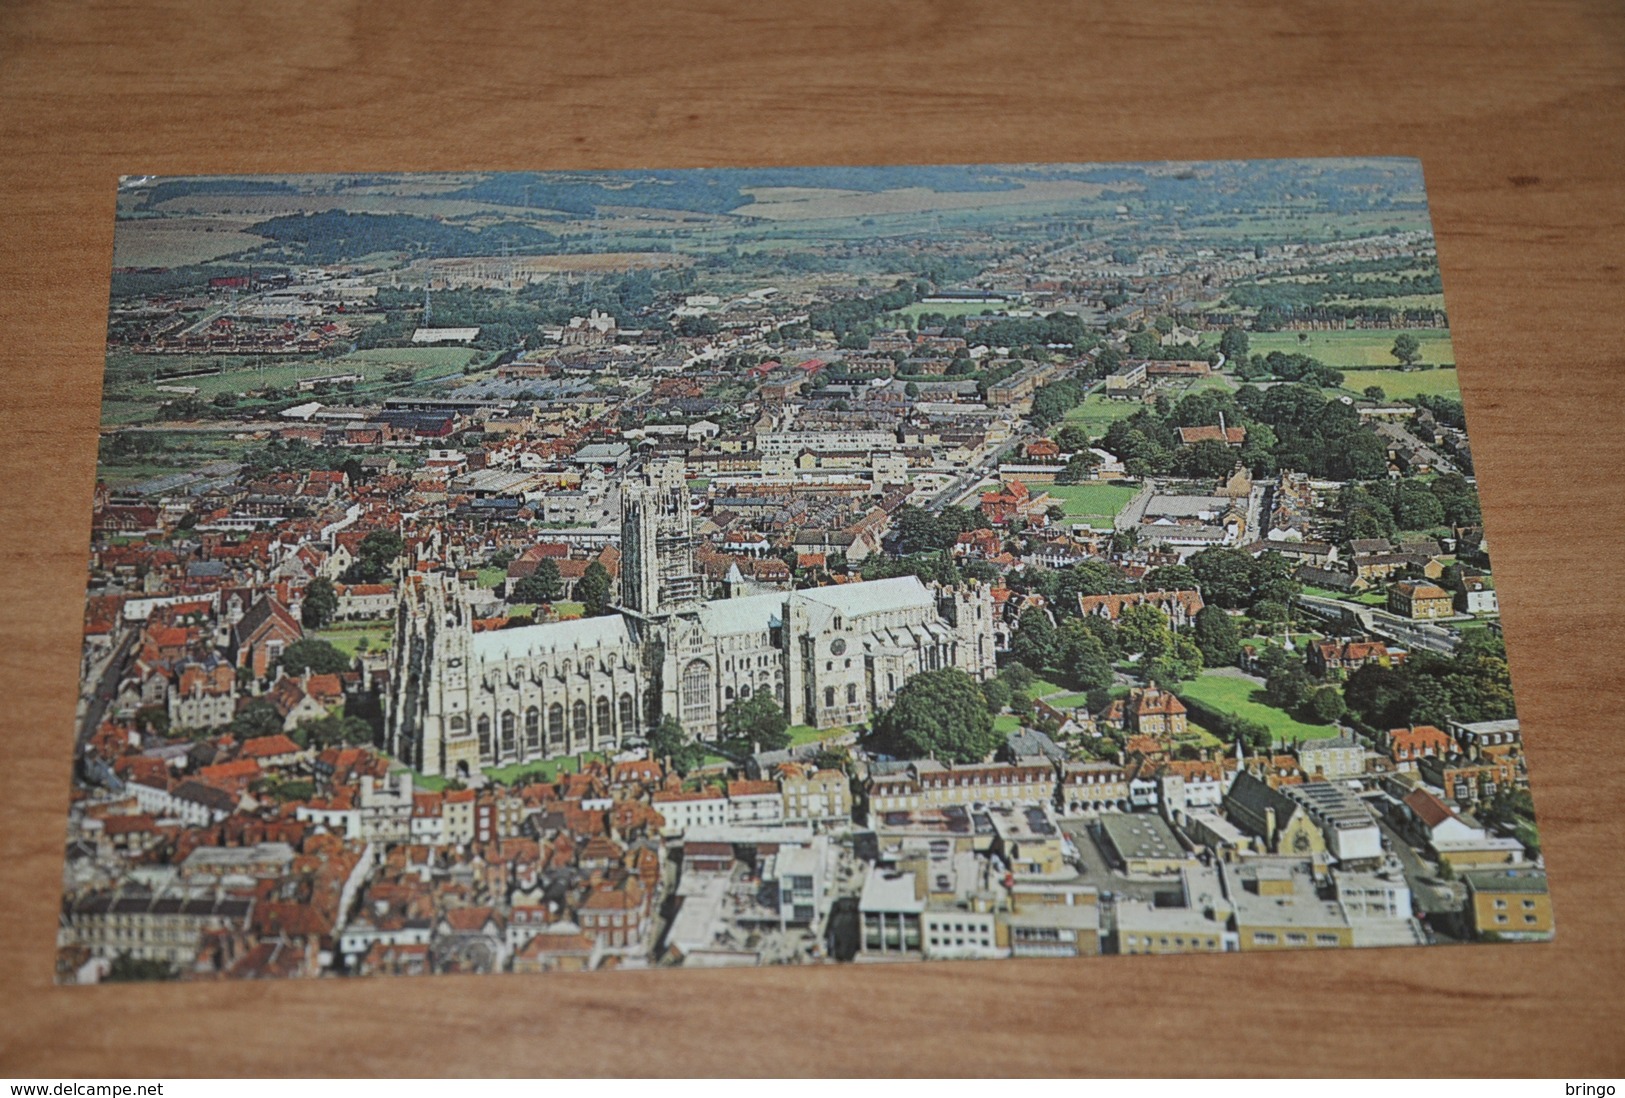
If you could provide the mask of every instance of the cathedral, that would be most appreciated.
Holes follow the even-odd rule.
[[[413,575],[402,588],[385,710],[387,749],[425,775],[472,776],[487,768],[587,751],[610,751],[641,736],[664,715],[674,715],[690,738],[716,739],[722,712],[732,703],[766,691],[783,706],[791,722],[823,728],[857,724],[890,706],[903,683],[919,672],[955,666],[982,680],[995,672],[992,592],[985,586],[929,586],[913,576],[705,601],[704,580],[695,562],[689,494],[679,468],[659,468],[627,478],[621,498],[621,574],[617,609],[609,615],[476,634],[463,590],[454,576]]]

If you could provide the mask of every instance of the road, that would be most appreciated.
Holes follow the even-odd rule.
[[[996,477],[998,467],[1008,453],[1015,448],[1016,443],[1012,441],[1003,445],[986,459],[956,476],[949,486],[941,491],[924,506],[935,513],[959,502],[976,491],[980,484],[991,477]]]
[[[1411,622],[1372,606],[1314,595],[1298,594],[1297,601],[1303,606],[1343,611],[1353,615],[1366,633],[1380,635],[1409,647],[1425,649],[1447,656],[1454,655],[1461,642],[1461,636],[1452,629],[1425,622]]]
[[[1389,422],[1381,422],[1376,425],[1376,432],[1395,444],[1397,449],[1412,451],[1434,468],[1439,473],[1448,474],[1460,472],[1456,466],[1433,447],[1422,440],[1401,424]]]
[[[1061,820],[1061,829],[1071,840],[1078,852],[1082,866],[1079,882],[1096,887],[1102,894],[1110,892],[1118,899],[1129,899],[1153,904],[1158,893],[1178,893],[1180,886],[1177,879],[1156,880],[1127,878],[1113,869],[1089,831],[1090,817]]]
[[[78,732],[75,753],[79,755],[90,738],[99,726],[116,692],[119,677],[125,665],[129,651],[138,635],[138,630],[129,629],[114,648],[102,669],[93,692],[82,697],[85,705]]]
[[[1465,899],[1457,893],[1456,887],[1447,883],[1435,883],[1437,869],[1422,857],[1388,822],[1379,816],[1378,825],[1390,850],[1398,859],[1417,908],[1426,916],[1426,922],[1435,935],[1443,939],[1451,938],[1445,931],[1452,921],[1451,917],[1460,911]]]

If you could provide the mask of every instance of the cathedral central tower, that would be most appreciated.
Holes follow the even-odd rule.
[[[693,608],[704,599],[703,581],[696,564],[689,496],[682,461],[658,460],[624,482],[621,489],[621,546],[622,556],[620,602],[623,608],[650,619]]]

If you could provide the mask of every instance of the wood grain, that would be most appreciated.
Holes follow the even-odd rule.
[[[1462,1074],[1617,1075],[1625,1071],[1619,737],[1621,472],[1625,467],[1625,372],[1619,328],[1625,237],[1625,17],[1616,3],[1134,3],[700,2],[564,4],[296,2],[132,3],[13,0],[0,8],[0,323],[5,339],[0,419],[0,941],[0,1074],[29,1076],[299,1074]],[[1553,945],[1343,953],[941,964],[931,966],[57,989],[50,984],[117,173],[1114,160],[1405,154],[1424,161],[1560,929]]]

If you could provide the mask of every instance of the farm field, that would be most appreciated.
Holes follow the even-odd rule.
[[[1283,711],[1262,702],[1262,688],[1248,679],[1228,675],[1204,674],[1197,679],[1179,684],[1173,691],[1184,700],[1196,702],[1223,713],[1265,724],[1275,738],[1294,742],[1312,739],[1329,738],[1337,735],[1338,729],[1331,724],[1317,725],[1299,721]]]
[[[1451,368],[1422,371],[1372,370],[1344,371],[1343,388],[1355,394],[1361,394],[1366,387],[1375,385],[1383,389],[1385,396],[1390,399],[1407,399],[1423,394],[1460,399],[1460,392],[1457,369]]]
[[[1400,329],[1370,329],[1303,332],[1266,332],[1249,334],[1249,349],[1251,354],[1267,354],[1272,351],[1307,354],[1330,366],[1345,370],[1378,367],[1395,367],[1399,364],[1390,352]],[[1444,329],[1408,329],[1418,341],[1421,349],[1420,361],[1437,365],[1455,366],[1455,359],[1449,331]]]
[[[120,222],[115,236],[113,266],[118,267],[157,267],[168,268],[198,264],[258,247],[268,242],[267,238],[245,231],[255,221],[251,218],[200,218],[178,217],[128,219]]]
[[[1063,504],[1068,521],[1097,520],[1096,525],[1107,526],[1135,495],[1135,489],[1107,483],[1091,483],[1074,485],[1046,485],[1043,489]]]

